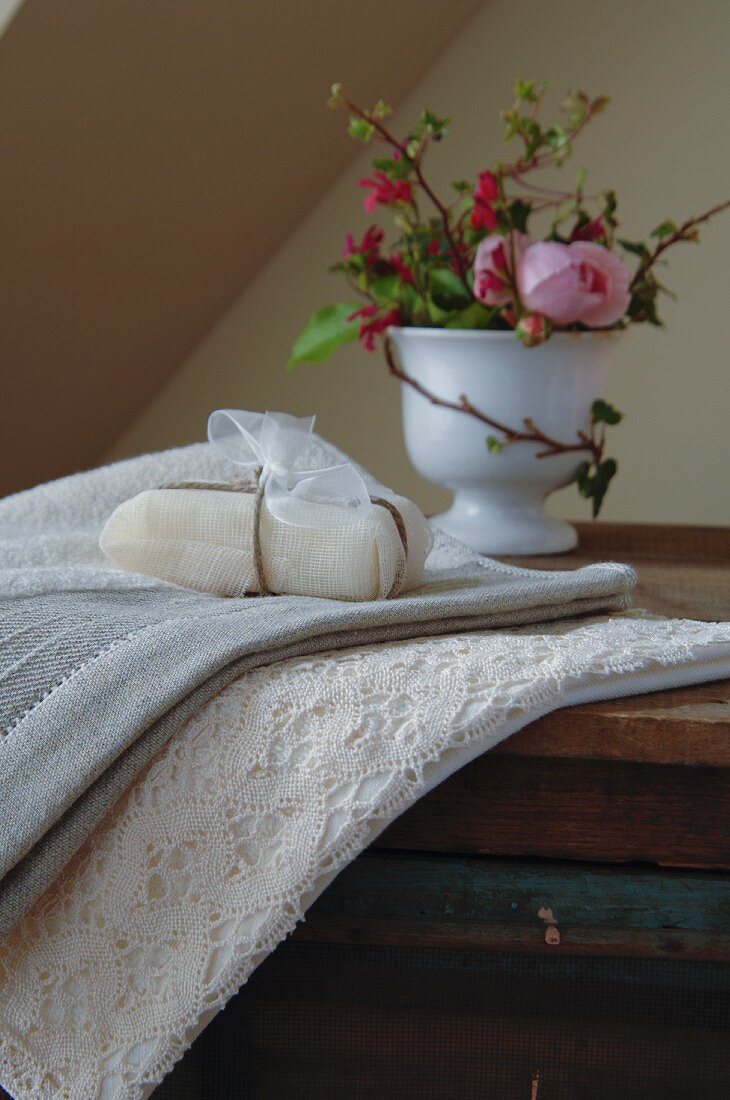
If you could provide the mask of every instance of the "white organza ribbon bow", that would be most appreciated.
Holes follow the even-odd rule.
[[[373,508],[367,488],[362,478],[350,463],[318,469],[302,470],[296,468],[311,440],[315,416],[299,418],[283,413],[254,413],[240,410],[222,409],[211,413],[208,422],[208,439],[212,445],[238,467],[243,475],[257,474],[267,509],[277,520],[299,526],[309,527],[352,524],[365,519]]]

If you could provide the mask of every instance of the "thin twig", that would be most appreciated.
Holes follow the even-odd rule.
[[[703,214],[689,219],[670,235],[660,240],[653,252],[640,263],[629,287],[629,291],[634,291],[639,282],[654,265],[667,248],[680,241],[688,239],[688,235],[693,228],[707,221],[712,217],[730,207],[730,199],[714,206]]]
[[[512,428],[485,413],[472,404],[465,394],[460,395],[457,401],[451,401],[437,396],[400,368],[395,360],[391,341],[386,337],[384,344],[385,357],[390,373],[404,383],[408,385],[434,405],[471,416],[487,426],[503,434],[505,438],[504,443],[529,442],[538,444],[546,448],[536,453],[537,458],[550,457],[559,454],[578,452],[589,452],[595,464],[600,461],[603,451],[603,441],[583,431],[577,431],[578,443],[564,443],[548,435],[536,426],[531,418],[523,418],[523,429]]]
[[[520,182],[522,186],[539,194],[552,197],[559,200],[564,201],[572,200],[576,197],[574,192],[568,192],[557,189],[535,184],[531,181],[521,178]],[[587,202],[596,202],[601,197],[597,195],[583,195],[582,198]]]

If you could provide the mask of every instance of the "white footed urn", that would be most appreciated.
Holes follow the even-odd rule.
[[[548,493],[570,484],[588,453],[577,451],[537,458],[544,445],[523,441],[508,444],[498,454],[488,451],[487,436],[502,439],[501,433],[461,411],[439,407],[406,382],[401,383],[405,444],[413,465],[426,479],[454,491],[452,507],[434,518],[434,524],[480,553],[501,555],[558,553],[574,548],[578,536],[571,524],[551,518],[544,508]],[[392,327],[388,331],[400,367],[404,373],[436,397],[457,403],[463,394],[474,407],[507,427],[521,430],[527,417],[545,434],[564,443],[578,442],[577,432],[589,429],[592,402],[604,395],[609,360],[622,333],[615,331],[553,334],[547,342],[535,348],[524,348],[510,331],[478,331]]]

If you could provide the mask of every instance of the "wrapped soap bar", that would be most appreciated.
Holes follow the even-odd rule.
[[[349,462],[321,469],[296,468],[308,456],[314,418],[297,418],[281,413],[256,414],[237,410],[218,410],[209,417],[208,434],[212,444],[238,468],[239,477],[225,483],[184,483],[148,490],[119,505],[102,530],[100,548],[123,570],[151,575],[175,584],[222,596],[288,594],[357,601],[391,598],[420,584],[431,537],[425,518],[412,502],[400,496],[370,497],[362,477]]]
[[[384,504],[372,503],[365,516],[347,524],[334,524],[334,509],[322,504],[302,506],[316,522],[304,526],[276,519],[263,502],[259,516],[259,537],[265,592],[312,596],[353,601],[383,599],[420,585],[430,538],[427,523],[417,507],[405,498],[394,496],[387,500],[396,514]],[[125,570],[150,575],[175,584],[222,596],[239,596],[262,593],[254,555],[255,492],[196,487],[159,488],[143,492],[118,507],[106,523],[100,539],[101,548],[116,565]]]

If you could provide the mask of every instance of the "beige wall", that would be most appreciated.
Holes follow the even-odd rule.
[[[612,96],[612,107],[586,135],[575,163],[587,165],[592,187],[616,186],[626,235],[641,235],[664,218],[697,212],[726,196],[730,182],[730,146],[727,140],[727,104],[730,97],[730,4],[722,0],[614,0],[610,5],[572,0],[496,0],[484,6],[446,50],[398,112],[398,119],[410,120],[423,104],[452,116],[455,125],[446,143],[434,153],[434,169],[442,181],[471,173],[503,153],[496,112],[507,100],[515,77],[551,78],[560,90],[574,85]],[[400,439],[398,393],[380,360],[351,346],[325,365],[299,368],[292,377],[283,370],[290,342],[311,309],[344,295],[337,278],[325,269],[338,252],[344,230],[362,223],[356,181],[367,164],[363,158],[328,193],[114,448],[110,458],[202,437],[207,411],[220,406],[286,409],[295,413],[318,412],[320,430],[429,510],[441,506],[445,494],[422,481],[408,465]],[[667,277],[680,302],[664,304],[667,330],[634,329],[621,348],[607,396],[629,414],[613,436],[621,470],[604,512],[606,518],[714,524],[730,522],[728,441],[727,258],[730,253],[730,216],[706,229],[701,247],[678,246]],[[572,487],[556,499],[556,511],[578,517],[588,513]],[[337,72],[322,73],[322,81],[348,77],[345,59]]]
[[[4,413],[0,458],[0,495],[93,464],[144,408],[264,264],[272,248],[282,244],[356,154],[347,142],[332,143],[338,128],[323,107],[326,74],[346,56],[368,94],[404,95],[474,8],[478,0],[422,0],[413,48],[405,58],[400,43],[413,22],[407,4],[392,11],[390,0],[266,0],[25,0],[0,41],[0,147],[4,151],[0,185],[0,389]],[[8,0],[0,0],[0,24],[9,13]]]

